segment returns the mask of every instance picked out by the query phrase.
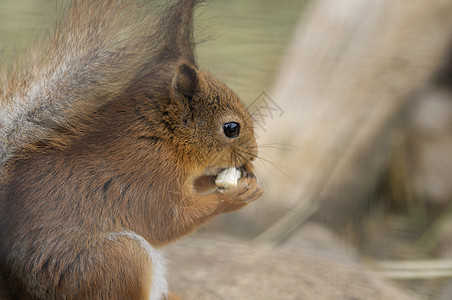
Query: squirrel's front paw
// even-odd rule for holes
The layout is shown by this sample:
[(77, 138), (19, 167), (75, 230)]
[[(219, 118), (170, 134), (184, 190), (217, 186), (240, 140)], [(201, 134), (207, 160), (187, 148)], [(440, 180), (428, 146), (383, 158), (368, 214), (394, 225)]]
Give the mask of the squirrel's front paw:
[(256, 179), (253, 175), (252, 177), (247, 177), (241, 178), (236, 186), (227, 188), (219, 188), (217, 192), (221, 200), (221, 205), (224, 212), (227, 212), (237, 210), (256, 200), (263, 194), (263, 190), (258, 184)]

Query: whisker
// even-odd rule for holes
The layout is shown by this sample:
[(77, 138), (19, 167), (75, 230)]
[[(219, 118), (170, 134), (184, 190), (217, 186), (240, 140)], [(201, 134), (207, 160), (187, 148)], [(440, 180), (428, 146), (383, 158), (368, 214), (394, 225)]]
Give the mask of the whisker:
[(288, 174), (283, 171), (283, 169), (288, 169), (287, 167), (280, 165), (262, 157), (249, 152), (242, 150), (238, 150), (242, 153), (246, 155), (248, 155), (267, 163), (282, 174), (286, 176), (288, 178), (290, 178)]
[[(260, 110), (259, 109), (258, 107), (257, 109), (256, 109), (252, 112), (249, 113), (250, 119), (252, 119), (253, 115)], [(250, 106), (248, 106), (246, 107), (249, 112), (250, 110)]]
[(299, 149), (303, 148), (302, 147), (291, 144), (283, 143), (269, 143), (265, 144), (260, 144), (260, 146), (284, 146), (290, 148)]
[[(241, 155), (241, 153), (240, 152), (236, 152), (235, 154), (237, 158), (238, 156), (242, 161), (246, 162), (250, 162), (249, 161), (245, 156)], [(237, 167), (238, 165), (238, 159), (235, 161), (236, 165)]]
[(236, 154), (233, 150), (231, 153), (231, 165), (233, 166), (237, 166), (236, 162), (237, 164), (236, 158)]
[(234, 153), (233, 158), (234, 156), (234, 162), (233, 160), (234, 166), (238, 167), (236, 166), (239, 166), (238, 161), (237, 155), (238, 156), (239, 156), (238, 153), (234, 152), (233, 155)]
[(248, 148), (253, 149), (273, 149), (282, 151), (287, 152), (294, 152), (295, 149), (285, 148), (279, 146), (273, 145), (260, 145), (256, 146), (251, 146)]
[[(259, 168), (254, 168), (253, 172), (258, 181), (260, 181), (261, 185), (264, 189), (265, 191), (265, 187), (268, 186), (268, 183), (265, 177), (260, 173)], [(271, 206), (267, 200), (264, 192), (264, 196), (262, 197), (261, 204), (263, 200), (263, 202), (267, 207), (271, 207)], [(242, 154), (238, 153), (237, 154), (237, 155), (242, 156)], [(261, 163), (262, 165), (262, 161), (258, 161)]]

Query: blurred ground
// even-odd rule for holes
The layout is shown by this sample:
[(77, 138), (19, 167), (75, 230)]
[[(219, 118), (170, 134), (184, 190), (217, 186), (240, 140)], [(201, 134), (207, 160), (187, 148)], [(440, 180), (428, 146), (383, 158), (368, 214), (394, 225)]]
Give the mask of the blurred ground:
[(252, 246), (246, 240), (202, 233), (193, 238), (186, 238), (170, 246), (166, 251), (171, 263), (170, 289), (187, 300), (246, 299), (279, 299), (283, 300), (300, 299), (415, 299), (414, 295), (397, 287), (359, 265), (356, 256), (344, 249), (344, 245), (320, 226), (312, 224), (305, 228), (313, 231), (309, 234), (303, 230), (285, 245), (275, 248)]

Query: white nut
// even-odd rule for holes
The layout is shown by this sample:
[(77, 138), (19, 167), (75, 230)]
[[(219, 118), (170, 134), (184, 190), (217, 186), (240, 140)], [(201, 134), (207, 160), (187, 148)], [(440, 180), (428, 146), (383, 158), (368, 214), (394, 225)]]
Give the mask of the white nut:
[(237, 186), (239, 180), (241, 176), (241, 171), (236, 168), (228, 168), (219, 173), (216, 178), (215, 183), (217, 186), (222, 187), (224, 188)]

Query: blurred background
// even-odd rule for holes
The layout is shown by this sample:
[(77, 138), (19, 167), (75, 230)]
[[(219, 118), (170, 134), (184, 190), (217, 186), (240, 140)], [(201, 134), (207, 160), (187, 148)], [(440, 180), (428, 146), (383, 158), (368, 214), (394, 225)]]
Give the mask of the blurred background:
[[(225, 239), (255, 247), (263, 246), (303, 255), (309, 255), (343, 264), (363, 267), (388, 283), (420, 299), (452, 299), (452, 51), (452, 1), (328, 0), (245, 0), (217, 0), (202, 4), (196, 12), (199, 65), (227, 83), (248, 106), (253, 115), (261, 157), (256, 164), (256, 171), (266, 192), (262, 199), (241, 211), (216, 218), (195, 234), (197, 239)], [(51, 31), (59, 2), (52, 0), (0, 0), (0, 48), (2, 52), (2, 64), (10, 64), (13, 57), (25, 55), (37, 32)]]

